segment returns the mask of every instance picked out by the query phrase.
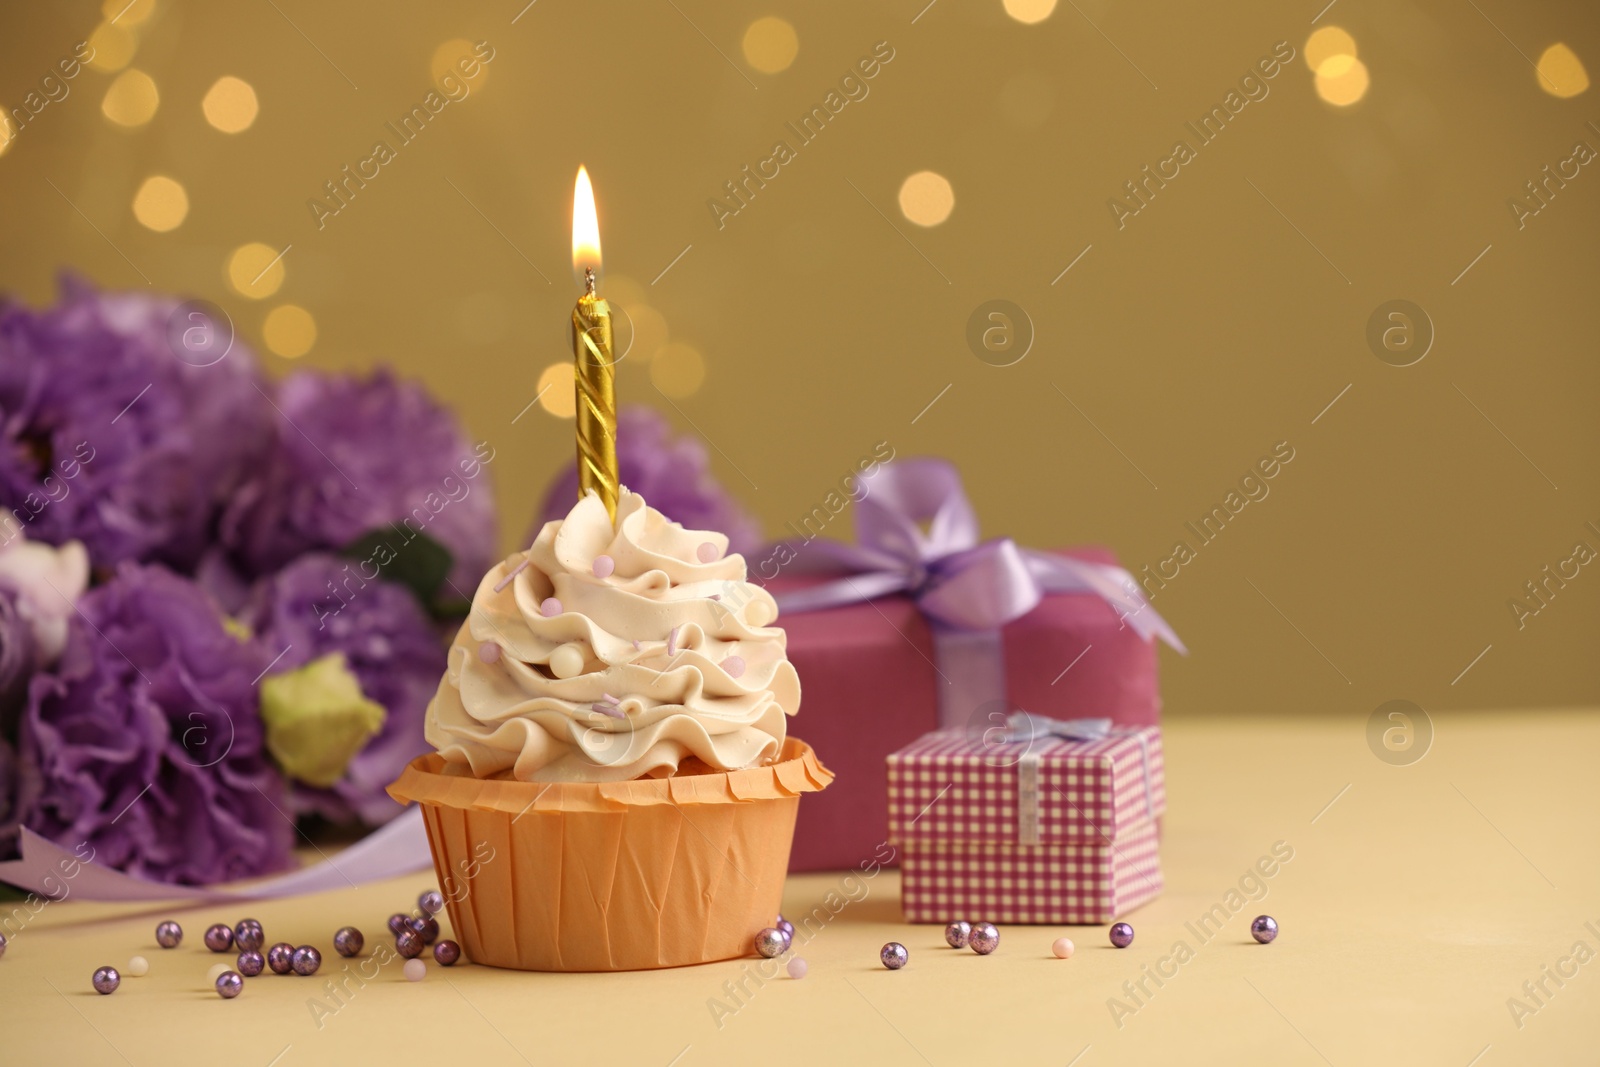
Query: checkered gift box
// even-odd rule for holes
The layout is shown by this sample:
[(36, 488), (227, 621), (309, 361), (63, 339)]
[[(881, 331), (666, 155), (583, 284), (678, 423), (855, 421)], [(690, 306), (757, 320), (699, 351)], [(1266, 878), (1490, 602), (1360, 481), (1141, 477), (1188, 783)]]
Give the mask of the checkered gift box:
[(933, 841), (905, 845), (901, 860), (903, 909), (908, 922), (946, 923), (958, 918), (1015, 924), (1107, 924), (1158, 895), (1162, 887), (1155, 823), (1145, 823), (1114, 844), (1021, 846), (969, 841)]
[(1158, 728), (1118, 728), (1102, 738), (1084, 741), (1052, 736), (1000, 744), (955, 730), (930, 733), (888, 757), (890, 836), (901, 852), (903, 905), (908, 922), (948, 922), (955, 918), (1016, 923), (1104, 923), (1155, 897), (1162, 886), (1155, 819), (1165, 810), (1164, 768)]

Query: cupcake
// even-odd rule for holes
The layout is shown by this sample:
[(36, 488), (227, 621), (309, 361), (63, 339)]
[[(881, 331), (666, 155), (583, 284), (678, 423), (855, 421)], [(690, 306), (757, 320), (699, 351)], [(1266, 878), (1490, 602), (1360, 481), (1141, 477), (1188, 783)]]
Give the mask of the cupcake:
[(739, 957), (778, 911), (800, 794), (823, 789), (833, 778), (804, 743), (787, 735), (787, 719), (799, 710), (800, 688), (770, 594), (746, 581), (746, 566), (721, 534), (684, 530), (623, 488), (613, 523), (599, 497), (590, 492), (565, 518), (545, 525), (531, 548), (500, 563), (484, 577), (450, 651), (448, 667), (427, 713), (426, 739), (437, 751), (414, 760), (388, 791), (399, 801), (419, 801), (455, 933), (472, 961), (496, 966), (543, 971), (614, 971), (676, 966)]

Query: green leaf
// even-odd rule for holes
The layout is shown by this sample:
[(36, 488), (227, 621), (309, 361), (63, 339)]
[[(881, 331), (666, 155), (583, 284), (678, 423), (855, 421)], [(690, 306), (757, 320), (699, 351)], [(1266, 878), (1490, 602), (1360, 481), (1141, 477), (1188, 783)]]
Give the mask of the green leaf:
[(341, 550), (341, 556), (367, 562), (378, 569), (381, 577), (410, 589), (424, 606), (431, 610), (454, 561), (451, 552), (440, 543), (425, 533), (402, 527), (390, 526), (369, 531)]

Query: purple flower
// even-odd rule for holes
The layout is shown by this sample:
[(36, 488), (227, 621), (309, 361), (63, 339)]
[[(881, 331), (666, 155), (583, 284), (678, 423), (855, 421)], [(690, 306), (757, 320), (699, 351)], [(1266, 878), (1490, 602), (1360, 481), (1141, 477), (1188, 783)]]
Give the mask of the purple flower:
[(86, 842), (98, 862), (144, 877), (173, 883), (206, 884), (254, 876), (283, 868), (289, 862), (293, 833), (282, 783), (264, 753), (255, 682), (269, 661), (263, 646), (230, 633), (214, 604), (194, 583), (158, 566), (123, 565), (108, 583), (86, 594), (70, 627), (66, 649), (55, 671), (34, 676), (21, 730), (21, 760), (38, 774), (22, 820), (29, 828), (71, 849)]
[[(761, 543), (760, 524), (735, 501), (710, 473), (707, 452), (700, 439), (688, 436), (674, 438), (667, 420), (653, 408), (632, 405), (618, 411), (617, 450), (620, 480), (626, 487), (644, 497), (651, 507), (688, 529), (721, 532), (729, 538), (731, 552), (750, 552)], [(576, 464), (568, 461), (545, 495), (538, 520), (526, 539), (530, 544), (546, 522), (565, 518), (579, 497)]]
[(19, 712), (26, 700), (28, 684), (39, 659), (33, 625), (18, 602), (18, 595), (0, 585), (0, 741), (14, 737)]
[(482, 468), (495, 457), (487, 443), (472, 447), (451, 414), (416, 384), (398, 381), (381, 370), (368, 378), (300, 372), (279, 384), (276, 442), (267, 461), (254, 473), (224, 518), (221, 539), (253, 577), (270, 574), (308, 551), (339, 551), (369, 532), (397, 528), (424, 533), (450, 551), (455, 561), (445, 593), (468, 600), (493, 558), (496, 525), (491, 485)]
[(0, 860), (15, 856), (15, 840), (20, 819), (20, 807), (23, 784), (15, 749), (16, 731), (21, 711), (25, 704), (29, 682), (34, 672), (37, 655), (32, 626), (21, 610), (13, 593), (0, 588)]
[(383, 580), (363, 580), (362, 564), (316, 553), (299, 559), (274, 577), (259, 584), (252, 599), (251, 619), (269, 656), (290, 649), (273, 667), (275, 674), (295, 669), (332, 652), (342, 652), (364, 695), (388, 712), (383, 727), (350, 762), (342, 779), (329, 789), (316, 789), (299, 782), (290, 782), (296, 813), (312, 812), (339, 822), (360, 821), (370, 825), (385, 823), (403, 810), (384, 792), (411, 759), (429, 749), (423, 735), (425, 712), (446, 667), (446, 650), (442, 639), (414, 596), (403, 588)]
[(10, 303), (0, 304), (0, 508), (0, 525), (21, 524), (31, 539), (56, 544), (81, 539), (95, 565), (107, 573), (122, 561), (160, 561), (187, 573), (209, 542), (221, 507), (267, 447), (270, 413), (251, 354), (239, 344), (222, 360), (204, 368), (178, 358), (168, 340), (168, 321), (179, 305), (175, 299), (141, 294), (102, 294), (85, 282), (65, 277), (59, 303), (38, 312)]

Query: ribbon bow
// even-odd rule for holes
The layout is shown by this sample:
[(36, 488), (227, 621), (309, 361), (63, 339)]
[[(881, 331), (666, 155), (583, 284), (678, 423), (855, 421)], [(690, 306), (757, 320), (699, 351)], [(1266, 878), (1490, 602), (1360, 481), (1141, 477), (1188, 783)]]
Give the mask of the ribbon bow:
[(1114, 609), (1122, 620), (1148, 641), (1157, 635), (1179, 652), (1187, 651), (1173, 630), (1149, 605), (1133, 576), (1123, 568), (1021, 548), (1008, 537), (979, 542), (977, 519), (955, 468), (941, 459), (919, 458), (884, 464), (862, 480), (865, 494), (855, 505), (857, 544), (826, 541), (792, 543), (801, 571), (846, 571), (846, 577), (777, 597), (780, 612), (810, 611), (861, 602), (892, 593), (909, 593), (925, 616), (947, 627), (969, 631), (994, 630), (1034, 610), (1046, 593), (1094, 593)]
[(1148, 739), (1139, 728), (1114, 728), (1110, 718), (1092, 718), (1061, 720), (1020, 710), (1009, 715), (1006, 720), (1004, 743), (1030, 743), (1018, 762), (1018, 844), (1035, 845), (1041, 842), (1040, 776), (1043, 753), (1030, 744), (1036, 739), (1050, 737), (1076, 741), (1095, 741), (1120, 733), (1137, 738), (1140, 748), (1144, 801), (1146, 817), (1153, 820), (1156, 816)]

